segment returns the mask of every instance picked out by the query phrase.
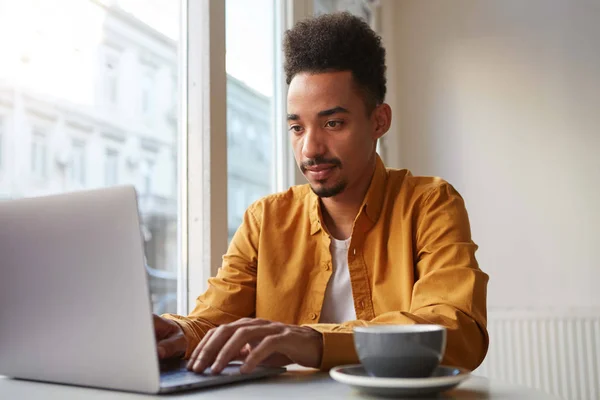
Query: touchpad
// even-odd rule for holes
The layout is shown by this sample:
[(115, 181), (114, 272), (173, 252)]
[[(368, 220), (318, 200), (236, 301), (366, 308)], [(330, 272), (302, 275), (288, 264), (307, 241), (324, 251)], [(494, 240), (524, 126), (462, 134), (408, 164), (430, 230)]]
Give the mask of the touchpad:
[(241, 362), (233, 362), (226, 366), (219, 375), (212, 375), (209, 367), (201, 374), (187, 370), (187, 360), (176, 360), (174, 361), (161, 362), (161, 374), (160, 379), (161, 387), (165, 388), (169, 387), (173, 388), (178, 386), (193, 387), (211, 386), (246, 380), (275, 375), (285, 372), (285, 368), (269, 367), (258, 366), (254, 371), (248, 374), (242, 374), (240, 371)]

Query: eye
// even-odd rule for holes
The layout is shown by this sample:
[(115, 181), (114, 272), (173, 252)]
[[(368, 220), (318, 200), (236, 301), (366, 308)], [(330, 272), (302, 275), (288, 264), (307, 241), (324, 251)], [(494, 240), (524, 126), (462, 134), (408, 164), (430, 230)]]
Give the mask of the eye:
[(302, 131), (302, 127), (299, 125), (293, 125), (289, 127), (289, 131), (296, 134), (300, 133)]
[(339, 120), (329, 120), (325, 125), (326, 127), (331, 128), (341, 128), (342, 124), (343, 126), (343, 121)]

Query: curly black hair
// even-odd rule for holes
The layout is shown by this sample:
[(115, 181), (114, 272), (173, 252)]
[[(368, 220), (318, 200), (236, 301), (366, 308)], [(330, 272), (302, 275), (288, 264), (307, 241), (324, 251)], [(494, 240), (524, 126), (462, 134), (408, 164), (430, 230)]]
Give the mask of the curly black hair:
[(376, 34), (365, 21), (347, 12), (322, 15), (302, 21), (286, 32), (283, 43), (285, 58), (284, 68), (286, 76), (286, 81), (288, 85), (295, 75), (302, 72), (315, 73), (334, 71), (351, 71), (355, 81), (361, 90), (365, 99), (366, 108), (369, 113), (378, 105), (384, 102), (386, 92), (385, 61), (385, 50), (381, 43), (381, 37)]

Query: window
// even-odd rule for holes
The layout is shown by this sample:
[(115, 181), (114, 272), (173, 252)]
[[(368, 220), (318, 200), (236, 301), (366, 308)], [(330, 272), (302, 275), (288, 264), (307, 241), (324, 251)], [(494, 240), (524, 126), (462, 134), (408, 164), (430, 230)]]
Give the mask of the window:
[(249, 199), (255, 199), (271, 193), (275, 190), (273, 173), (274, 167), (271, 162), (271, 157), (264, 157), (263, 152), (272, 152), (274, 132), (270, 119), (273, 112), (273, 98), (277, 84), (274, 73), (274, 57), (276, 46), (274, 37), (275, 23), (274, 2), (270, 0), (254, 0), (250, 8), (245, 0), (226, 0), (226, 53), (227, 91), (228, 139), (228, 192), (235, 195), (228, 195), (228, 230), (230, 239), (237, 229), (244, 211), (250, 204)]
[(176, 111), (178, 103), (178, 80), (176, 75), (171, 75), (171, 83), (170, 92), (171, 96), (170, 97), (171, 101), (169, 105), (170, 107), (170, 111), (174, 113)]
[(254, 141), (257, 139), (257, 135), (256, 128), (252, 125), (248, 125), (247, 127), (246, 134), (248, 138), (250, 141)]
[(155, 95), (155, 91), (157, 90), (155, 82), (156, 80), (156, 68), (147, 64), (142, 67), (143, 70), (141, 86), (141, 108), (142, 114), (147, 115), (151, 114), (154, 110)]
[(247, 204), (250, 204), (245, 197), (245, 190), (241, 187), (234, 187), (231, 192), (228, 193), (229, 200), (228, 215), (228, 233), (231, 238), (235, 232), (236, 228), (241, 224), (244, 212)]
[(105, 171), (104, 169), (105, 177), (105, 182), (104, 182), (106, 186), (113, 186), (118, 184), (119, 162), (119, 152), (114, 149), (106, 149), (105, 156)]
[(240, 141), (243, 135), (242, 128), (242, 123), (239, 117), (237, 112), (232, 107), (228, 107), (227, 114), (227, 126), (228, 148), (232, 149), (243, 144)]
[[(184, 70), (179, 54), (181, 22), (181, 1), (160, 1), (113, 0), (109, 1), (28, 1), (0, 2), (0, 97), (9, 92), (12, 106), (0, 107), (12, 129), (2, 131), (2, 144), (14, 143), (14, 168), (3, 169), (0, 192), (10, 197), (51, 194), (71, 190), (86, 189), (121, 183), (134, 183), (140, 191), (161, 194), (140, 206), (140, 218), (149, 231), (146, 257), (151, 299), (155, 313), (176, 312), (180, 282), (178, 224), (178, 192), (171, 189), (178, 176), (168, 167), (169, 176), (153, 181), (143, 167), (145, 157), (152, 159), (146, 164), (159, 165), (158, 154), (179, 154), (178, 113), (159, 109), (160, 89), (170, 88)], [(171, 73), (146, 75), (147, 65), (139, 60), (149, 54), (158, 54)], [(155, 110), (156, 123), (149, 126), (144, 123), (139, 107), (140, 89), (139, 80), (145, 79), (145, 109)], [(150, 137), (156, 153), (150, 154), (144, 146), (139, 126), (144, 126), (144, 137)], [(176, 102), (186, 97), (174, 86)], [(125, 164), (124, 159), (142, 160), (131, 164)], [(29, 177), (18, 176), (23, 170)], [(177, 111), (178, 105), (169, 104)]]
[(153, 186), (153, 180), (155, 161), (152, 159), (145, 159), (143, 163), (142, 180), (142, 195), (151, 195)]
[(70, 176), (70, 181), (78, 185), (84, 186), (86, 182), (86, 149), (85, 142), (81, 140), (75, 139), (72, 142), (71, 153)]
[(375, 0), (314, 0), (314, 14), (317, 15), (342, 11), (346, 11), (363, 19), (367, 22), (372, 25), (372, 15), (373, 17), (372, 6)]
[(35, 129), (32, 136), (31, 149), (31, 171), (33, 176), (39, 179), (43, 179), (47, 177), (47, 150), (46, 136), (41, 130)]
[(106, 104), (112, 106), (117, 106), (119, 102), (119, 57), (116, 51), (107, 47), (105, 48), (104, 71), (104, 91)]
[(4, 141), (5, 121), (4, 117), (0, 114), (0, 171), (3, 169), (4, 165)]

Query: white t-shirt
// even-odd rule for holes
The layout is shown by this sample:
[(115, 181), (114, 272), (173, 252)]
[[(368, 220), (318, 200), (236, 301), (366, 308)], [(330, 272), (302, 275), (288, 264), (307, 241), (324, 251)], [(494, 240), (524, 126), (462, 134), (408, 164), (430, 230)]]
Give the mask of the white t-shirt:
[(322, 323), (342, 323), (356, 319), (352, 290), (348, 265), (348, 250), (350, 243), (350, 239), (344, 240), (338, 240), (331, 238), (330, 250), (332, 258), (333, 271), (327, 286), (319, 322)]

